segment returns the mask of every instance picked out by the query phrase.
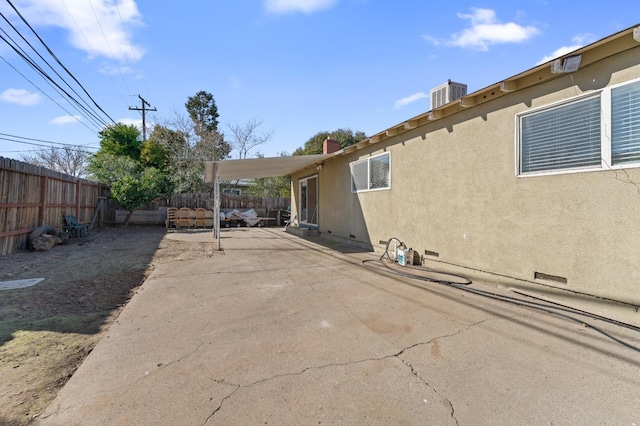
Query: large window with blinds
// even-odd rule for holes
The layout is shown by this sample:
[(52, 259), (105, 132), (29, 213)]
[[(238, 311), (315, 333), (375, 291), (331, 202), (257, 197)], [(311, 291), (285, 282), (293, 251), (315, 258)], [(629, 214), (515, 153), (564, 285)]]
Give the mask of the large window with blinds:
[(350, 163), (351, 173), (351, 188), (352, 192), (356, 192), (376, 190), (390, 189), (390, 152), (385, 153)]
[(612, 165), (617, 165), (640, 162), (640, 81), (637, 82), (613, 88), (611, 91), (611, 149)]
[(518, 156), (517, 175), (525, 175), (625, 167), (634, 164), (640, 167), (640, 81), (635, 81), (557, 104), (526, 112), (517, 116), (517, 148)]

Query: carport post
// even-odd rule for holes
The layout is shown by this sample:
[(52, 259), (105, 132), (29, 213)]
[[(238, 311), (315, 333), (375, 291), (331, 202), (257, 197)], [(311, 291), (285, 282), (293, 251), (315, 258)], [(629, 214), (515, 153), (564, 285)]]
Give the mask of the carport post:
[(213, 163), (214, 189), (214, 218), (213, 216), (214, 224), (213, 222), (214, 237), (216, 240), (217, 250), (220, 251), (221, 250), (220, 235), (220, 187), (219, 182), (218, 167), (217, 163)]

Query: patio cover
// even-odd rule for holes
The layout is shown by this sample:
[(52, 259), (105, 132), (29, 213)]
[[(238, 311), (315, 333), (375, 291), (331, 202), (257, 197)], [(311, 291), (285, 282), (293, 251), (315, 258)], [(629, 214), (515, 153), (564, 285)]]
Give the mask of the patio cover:
[(231, 180), (283, 176), (287, 176), (311, 166), (320, 164), (335, 154), (320, 154), (314, 155), (261, 158), (230, 160), (222, 160), (205, 162), (205, 181), (209, 183), (215, 183), (214, 198), (214, 224), (213, 229), (214, 237), (217, 242), (217, 249), (221, 250), (220, 237), (220, 195), (219, 182), (222, 180)]
[(317, 155), (311, 155), (280, 157), (260, 158), (229, 160), (222, 160), (205, 162), (205, 182), (215, 182), (214, 169), (214, 164), (217, 164), (217, 173), (221, 181), (230, 180), (268, 177), (287, 176), (292, 174), (297, 171), (322, 162), (334, 154), (319, 154)]

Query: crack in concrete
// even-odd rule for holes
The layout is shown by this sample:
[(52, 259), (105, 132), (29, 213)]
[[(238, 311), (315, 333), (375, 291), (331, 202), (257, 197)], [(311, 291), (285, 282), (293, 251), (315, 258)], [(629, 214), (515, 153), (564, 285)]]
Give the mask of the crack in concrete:
[(184, 355), (165, 364), (165, 363), (158, 364), (159, 369), (164, 368), (182, 361), (190, 357), (198, 351), (204, 344), (203, 342), (199, 342), (198, 346), (189, 353), (185, 354)]
[(213, 380), (217, 383), (235, 387), (235, 389), (222, 399), (220, 403), (216, 409), (207, 417), (202, 425), (204, 425), (208, 423), (210, 419), (212, 419), (220, 410), (224, 404), (226, 400), (232, 397), (242, 386), (240, 385), (229, 383), (223, 379), (221, 380)]
[(239, 389), (248, 389), (254, 386), (277, 379), (285, 377), (298, 376), (310, 371), (333, 367), (343, 367), (373, 361), (380, 361), (392, 358), (396, 358), (405, 365), (410, 368), (412, 374), (432, 390), (449, 405), (451, 411), (450, 415), (458, 426), (458, 421), (455, 416), (455, 410), (451, 401), (440, 394), (437, 389), (432, 386), (423, 378), (418, 373), (411, 364), (400, 357), (407, 351), (416, 347), (429, 344), (435, 340), (447, 338), (455, 336), (471, 328), (493, 319), (501, 319), (499, 318), (486, 318), (450, 334), (435, 337), (426, 342), (419, 342), (401, 349), (399, 352), (379, 357), (368, 358), (341, 363), (332, 363), (315, 366), (306, 367), (299, 371), (275, 375), (270, 377), (264, 378), (245, 385), (230, 383), (223, 379), (218, 379), (214, 381), (217, 383), (236, 387), (231, 393), (222, 399), (218, 407), (209, 415), (204, 423), (205, 424), (218, 413), (226, 401), (232, 397)]
[(406, 366), (410, 368), (412, 374), (421, 381), (424, 385), (428, 387), (437, 395), (447, 403), (450, 409), (450, 415), (457, 425), (459, 425), (457, 418), (455, 416), (455, 410), (453, 404), (450, 399), (443, 396), (435, 387), (431, 385), (421, 376), (418, 373), (414, 368), (412, 364), (403, 359), (398, 355), (397, 358)]
[(426, 342), (419, 342), (403, 349), (395, 355), (405, 366), (409, 367), (412, 374), (426, 386), (433, 390), (433, 392), (446, 402), (450, 409), (450, 415), (457, 425), (460, 425), (455, 415), (455, 409), (451, 400), (442, 395), (442, 394), (416, 371), (413, 365), (401, 357), (405, 352), (416, 347), (430, 344), (434, 341), (457, 336), (459, 334), (484, 323), (488, 321), (503, 318), (497, 317), (489, 317), (471, 324), (458, 330), (454, 333), (435, 337)]

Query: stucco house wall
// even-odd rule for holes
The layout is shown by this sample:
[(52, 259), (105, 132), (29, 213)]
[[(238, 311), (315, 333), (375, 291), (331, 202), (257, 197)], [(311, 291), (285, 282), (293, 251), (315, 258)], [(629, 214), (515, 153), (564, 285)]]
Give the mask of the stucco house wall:
[[(426, 249), (439, 255), (424, 258), (466, 268), (472, 276), (475, 271), (562, 288), (573, 291), (640, 305), (640, 169), (637, 164), (618, 170), (599, 170), (518, 177), (516, 170), (516, 114), (640, 78), (640, 47), (638, 46), (540, 84), (512, 92), (437, 120), (422, 123), (416, 128), (352, 152), (338, 155), (325, 162), (320, 170), (306, 170), (292, 176), (292, 210), (296, 212), (299, 179), (314, 174), (319, 175), (319, 230), (323, 235), (355, 242), (380, 250), (385, 247), (379, 243), (395, 236), (423, 255)], [(350, 162), (390, 151), (391, 190), (351, 193)], [(566, 278), (566, 283), (535, 279), (535, 272)]]

